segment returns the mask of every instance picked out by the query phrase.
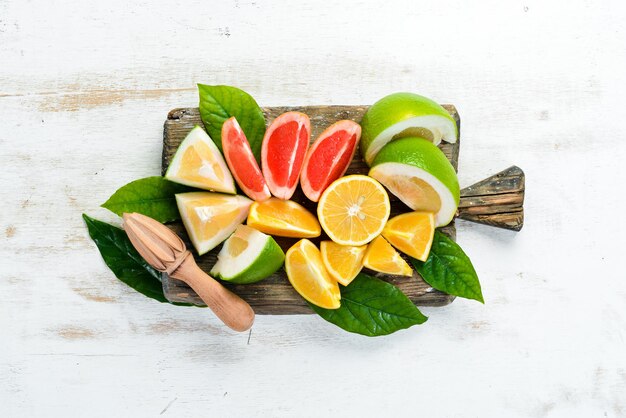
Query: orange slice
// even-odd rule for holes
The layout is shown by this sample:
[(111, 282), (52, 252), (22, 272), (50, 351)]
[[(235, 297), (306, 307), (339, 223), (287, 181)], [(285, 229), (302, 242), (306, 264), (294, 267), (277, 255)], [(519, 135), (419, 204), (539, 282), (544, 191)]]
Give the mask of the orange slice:
[(297, 238), (311, 238), (319, 236), (321, 232), (320, 224), (314, 215), (301, 205), (293, 201), (271, 198), (262, 202), (255, 202), (251, 205), (247, 221), (247, 225), (267, 234), (277, 236)]
[(189, 132), (178, 148), (172, 160), (164, 177), (168, 180), (182, 184), (203, 189), (234, 194), (236, 193), (234, 181), (226, 163), (215, 143), (201, 127), (197, 126)]
[(340, 307), (340, 301), (341, 297), (339, 287), (336, 281), (330, 277), (323, 263), (320, 252), (312, 242), (306, 239), (302, 239), (295, 244), (287, 251), (285, 261), (285, 268), (289, 281), (297, 292), (305, 299), (311, 303), (323, 308), (330, 309), (336, 309)]
[(369, 244), (363, 261), (364, 266), (372, 270), (386, 274), (404, 276), (412, 276), (412, 269), (408, 264), (401, 256), (382, 236), (378, 236)]
[(347, 286), (358, 274), (361, 270), (363, 265), (363, 260), (367, 246), (346, 246), (335, 243), (332, 241), (322, 241), (320, 244), (322, 259), (327, 270), (331, 277), (338, 281), (342, 285)]
[(421, 212), (417, 211), (396, 216), (388, 221), (382, 232), (383, 237), (393, 246), (404, 253), (412, 257), (422, 261), (426, 261), (433, 241), (435, 226), (435, 215), (431, 212)]
[(338, 244), (356, 246), (365, 245), (381, 233), (390, 214), (390, 206), (388, 194), (380, 183), (372, 178), (364, 175), (350, 175), (336, 180), (325, 190), (320, 199), (317, 210), (319, 220), (323, 229), (332, 240)]
[(235, 231), (238, 225), (242, 223), (245, 219), (252, 201), (244, 196), (236, 195), (229, 195), (207, 192), (190, 192), (175, 195), (180, 214), (191, 241), (199, 254), (201, 255), (213, 249)]

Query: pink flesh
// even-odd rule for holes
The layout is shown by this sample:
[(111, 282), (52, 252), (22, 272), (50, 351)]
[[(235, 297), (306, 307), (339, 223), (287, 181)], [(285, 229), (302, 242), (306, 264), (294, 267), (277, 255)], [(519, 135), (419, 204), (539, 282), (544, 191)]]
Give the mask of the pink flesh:
[(250, 197), (255, 200), (263, 200), (270, 197), (264, 178), (251, 150), (250, 146), (242, 130), (229, 120), (224, 123), (222, 139), (223, 148), (226, 161), (239, 187)]
[(291, 121), (278, 127), (273, 131), (269, 138), (267, 146), (267, 165), (271, 172), (272, 183), (268, 184), (273, 193), (276, 195), (276, 190), (287, 188), (288, 189), (294, 188), (298, 180), (308, 146), (308, 142), (309, 134), (304, 126), (295, 121)]
[(306, 190), (308, 198), (317, 198), (335, 180), (342, 176), (350, 163), (352, 158), (357, 139), (357, 135), (343, 130), (334, 131), (330, 136), (322, 139), (309, 157), (306, 170), (303, 174), (308, 181), (308, 185), (311, 190)]

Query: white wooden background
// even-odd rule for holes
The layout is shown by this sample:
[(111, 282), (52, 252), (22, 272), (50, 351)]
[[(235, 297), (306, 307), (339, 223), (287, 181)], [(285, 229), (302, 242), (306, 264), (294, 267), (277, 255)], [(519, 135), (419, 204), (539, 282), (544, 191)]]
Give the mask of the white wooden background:
[[(621, 0), (401, 1), (168, 1), (0, 0), (0, 417), (144, 416), (265, 417), (618, 417), (626, 415), (626, 295), (624, 206), (626, 91), (626, 6)], [(98, 206), (118, 187), (133, 179), (159, 174), (162, 124), (170, 108), (197, 105), (196, 82), (237, 85), (251, 93), (262, 105), (321, 104), (368, 104), (393, 91), (414, 91), (457, 106), (462, 118), (460, 185), (467, 186), (515, 163), (527, 171), (526, 224), (521, 234), (459, 221), (457, 238), (473, 260), (482, 280), (486, 305), (459, 299), (448, 307), (423, 309), (430, 319), (425, 325), (374, 340), (346, 333), (315, 316), (258, 316), (251, 335), (229, 332), (204, 310), (167, 306), (148, 299), (121, 284), (104, 265), (79, 215), (84, 212), (103, 220), (116, 219)]]

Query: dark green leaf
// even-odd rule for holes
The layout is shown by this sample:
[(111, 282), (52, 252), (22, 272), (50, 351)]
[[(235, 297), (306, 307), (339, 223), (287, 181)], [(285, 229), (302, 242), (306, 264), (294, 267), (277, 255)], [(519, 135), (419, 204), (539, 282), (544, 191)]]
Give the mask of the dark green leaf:
[(480, 283), (475, 270), (469, 258), (463, 251), (459, 245), (442, 233), (436, 230), (429, 256), (425, 262), (413, 259), (412, 262), (415, 268), (426, 282), (431, 286), (436, 289), (452, 295), (475, 300), (484, 303)]
[(214, 86), (198, 84), (199, 94), (199, 109), (202, 121), (209, 135), (221, 151), (222, 149), (221, 131), (223, 123), (230, 117), (235, 116), (244, 133), (250, 145), (255, 158), (260, 161), (261, 145), (266, 128), (263, 112), (254, 99), (247, 93), (237, 88), (229, 86)]
[(162, 223), (174, 221), (180, 218), (174, 195), (176, 193), (186, 192), (189, 188), (169, 181), (159, 176), (155, 176), (136, 180), (127, 184), (116, 191), (102, 206), (107, 209), (120, 216), (126, 212), (130, 213), (137, 212), (153, 218)]
[(141, 293), (160, 302), (168, 302), (163, 293), (161, 281), (161, 273), (151, 267), (138, 253), (132, 245), (125, 232), (121, 229), (83, 214), (83, 218), (87, 226), (90, 236), (96, 244), (105, 262), (119, 280)]
[(341, 305), (339, 309), (331, 310), (322, 308), (309, 304), (321, 317), (347, 331), (368, 336), (376, 336), (387, 335), (399, 330), (407, 328), (413, 325), (424, 323), (427, 319), (408, 298), (405, 294), (396, 287), (382, 280), (361, 273), (346, 287), (341, 289)]

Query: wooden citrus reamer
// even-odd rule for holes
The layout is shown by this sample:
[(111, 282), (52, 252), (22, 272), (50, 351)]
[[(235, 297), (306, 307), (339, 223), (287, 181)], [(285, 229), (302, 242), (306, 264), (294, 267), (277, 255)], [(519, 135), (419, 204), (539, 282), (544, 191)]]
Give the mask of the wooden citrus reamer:
[(199, 268), (196, 263), (193, 256), (186, 248), (185, 244), (178, 236), (165, 226), (152, 218), (138, 213), (123, 213), (124, 229), (133, 245), (144, 259), (153, 267), (164, 274), (162, 278), (171, 277), (184, 282), (197, 293), (199, 297), (227, 326), (236, 331), (246, 331), (252, 326), (254, 319), (254, 312), (249, 304), (223, 286)]
[[(522, 228), (524, 220), (523, 206), (525, 186), (524, 172), (518, 167), (513, 166), (462, 190), (456, 218), (516, 231)], [(224, 284), (250, 304), (257, 314), (292, 314), (313, 313), (305, 301), (296, 293), (287, 280), (282, 269), (259, 283), (244, 285)], [(312, 141), (329, 125), (341, 119), (360, 121), (368, 106), (297, 106), (293, 107), (269, 107), (263, 109), (268, 123), (284, 112), (295, 110), (308, 114), (311, 120)], [(197, 108), (181, 108), (170, 111), (164, 126), (164, 135), (162, 169), (164, 173), (181, 141), (194, 126), (203, 125)], [(450, 303), (455, 297), (431, 288), (416, 272), (413, 278), (402, 278), (372, 273), (400, 288), (415, 304), (422, 306), (442, 306)], [(164, 294), (170, 301), (203, 304), (197, 295), (183, 282), (165, 277), (163, 281)], [(460, 145), (460, 140), (453, 144), (442, 142), (439, 147), (457, 170)], [(346, 174), (367, 174), (369, 168), (360, 157), (358, 150)], [(218, 248), (196, 259), (200, 268), (208, 272), (216, 261)], [(292, 199), (305, 206), (315, 214), (316, 205), (308, 200), (298, 188)], [(393, 197), (389, 196), (392, 203), (391, 217), (410, 210)], [(456, 108), (451, 105), (443, 105), (456, 121), (460, 131), (460, 119)], [(286, 251), (296, 240), (276, 237), (276, 241)], [(175, 223), (168, 226), (186, 240), (186, 233), (181, 223)], [(456, 235), (455, 222), (440, 229), (454, 239)], [(326, 236), (312, 241), (317, 243)]]

